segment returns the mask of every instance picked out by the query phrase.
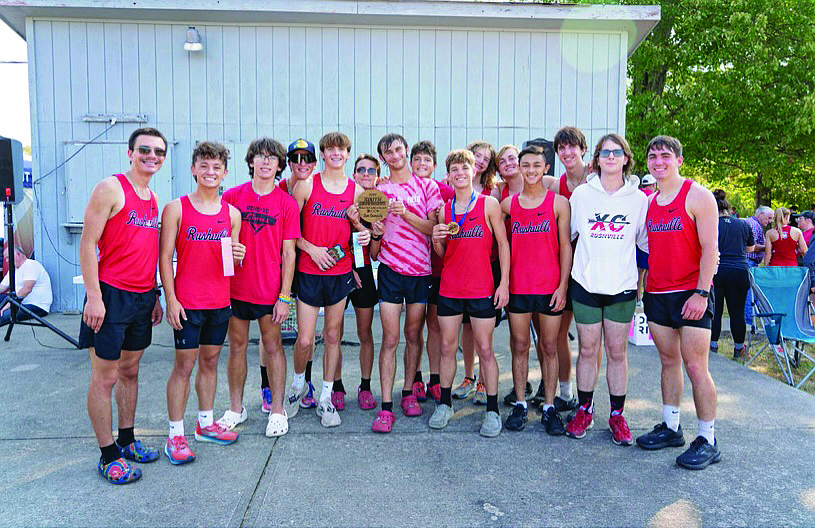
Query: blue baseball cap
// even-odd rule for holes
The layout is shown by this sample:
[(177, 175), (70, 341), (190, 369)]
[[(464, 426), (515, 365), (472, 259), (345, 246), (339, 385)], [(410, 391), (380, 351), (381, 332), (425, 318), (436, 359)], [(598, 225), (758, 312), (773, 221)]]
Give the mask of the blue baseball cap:
[(293, 141), (288, 147), (287, 154), (287, 158), (292, 159), (292, 154), (296, 151), (307, 151), (312, 157), (312, 162), (316, 161), (316, 153), (315, 149), (314, 144), (309, 141), (301, 138)]

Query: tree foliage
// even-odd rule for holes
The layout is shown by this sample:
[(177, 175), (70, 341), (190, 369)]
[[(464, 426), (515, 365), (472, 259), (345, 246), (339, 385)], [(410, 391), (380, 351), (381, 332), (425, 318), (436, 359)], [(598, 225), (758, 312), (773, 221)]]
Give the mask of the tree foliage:
[(775, 206), (783, 204), (807, 206), (815, 201), (815, 112), (815, 1), (807, 0), (594, 0), (585, 3), (661, 4), (661, 21), (630, 58), (628, 68), (629, 83), (626, 136), (637, 154), (642, 153), (649, 139), (660, 133), (678, 137), (685, 147), (684, 173), (741, 196), (752, 195), (754, 201), (744, 205), (747, 210), (761, 204)]

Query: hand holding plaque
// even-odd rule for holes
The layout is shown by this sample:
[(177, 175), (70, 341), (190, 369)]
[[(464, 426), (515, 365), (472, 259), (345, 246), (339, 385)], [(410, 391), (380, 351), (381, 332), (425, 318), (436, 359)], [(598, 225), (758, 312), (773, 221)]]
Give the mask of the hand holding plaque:
[(370, 189), (362, 192), (358, 198), (356, 204), (358, 208), (360, 217), (367, 222), (373, 223), (385, 219), (388, 213), (388, 209), (389, 201), (387, 195), (381, 191), (374, 189)]

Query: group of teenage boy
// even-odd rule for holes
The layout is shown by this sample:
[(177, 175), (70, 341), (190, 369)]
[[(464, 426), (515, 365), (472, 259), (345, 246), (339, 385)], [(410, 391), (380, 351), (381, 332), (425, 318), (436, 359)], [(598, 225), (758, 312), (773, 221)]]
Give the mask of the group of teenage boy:
[[(411, 147), (400, 134), (387, 134), (377, 143), (377, 156), (359, 155), (351, 179), (344, 173), (352, 142), (341, 132), (326, 133), (318, 143), (324, 169), (315, 173), (318, 150), (302, 138), (285, 147), (269, 137), (252, 141), (245, 156), (251, 180), (220, 194), (228, 168), (229, 151), (218, 142), (200, 142), (191, 155), (195, 191), (168, 203), (159, 218), (157, 197), (148, 184), (164, 162), (168, 142), (156, 128), (134, 130), (128, 142), (129, 170), (98, 182), (87, 205), (80, 248), (81, 266), (87, 292), (80, 333), (80, 346), (90, 348), (91, 376), (87, 406), (101, 451), (98, 472), (111, 483), (125, 484), (142, 477), (137, 463), (155, 462), (161, 454), (133, 436), (140, 359), (163, 315), (156, 268), (164, 291), (167, 321), (174, 330), (175, 362), (167, 383), (169, 434), (163, 451), (172, 464), (190, 463), (196, 457), (186, 438), (183, 420), (195, 361), (198, 411), (194, 437), (198, 441), (229, 445), (239, 438), (234, 429), (248, 418), (243, 402), (250, 321), (259, 321), (262, 410), (268, 414), (266, 436), (282, 436), (300, 409), (314, 408), (324, 427), (340, 426), (346, 391), (341, 380), (343, 319), (348, 302), (354, 306), (360, 343), (358, 405), (362, 410), (378, 407), (370, 385), (375, 351), (371, 328), (375, 306), (379, 304), (382, 332), (379, 366), (381, 404), (371, 430), (390, 433), (396, 419), (392, 396), (404, 310), (404, 380), (399, 407), (406, 418), (423, 415), (422, 403), (430, 398), (437, 403), (428, 425), (443, 430), (454, 415), (452, 398), (482, 393), (486, 408), (480, 432), (486, 438), (525, 427), (530, 403), (539, 404), (546, 433), (581, 439), (594, 424), (594, 393), (605, 343), (610, 410), (609, 426), (614, 444), (634, 444), (623, 413), (628, 382), (627, 335), (637, 300), (637, 248), (650, 252), (650, 270), (643, 302), (662, 365), (663, 422), (635, 440), (645, 450), (686, 444), (678, 414), (683, 388), (683, 363), (692, 383), (699, 434), (676, 463), (698, 470), (722, 458), (714, 436), (716, 389), (707, 367), (713, 301), (708, 294), (717, 259), (717, 209), (711, 192), (679, 175), (683, 148), (677, 139), (658, 135), (646, 147), (647, 165), (659, 188), (651, 197), (639, 191), (629, 144), (619, 134), (604, 135), (587, 164), (584, 160), (588, 145), (580, 129), (564, 126), (554, 137), (554, 150), (566, 170), (560, 177), (548, 177), (551, 146), (505, 146), (497, 153), (484, 141), (448, 153), (444, 183), (434, 179), (436, 149), (425, 140)], [(503, 400), (513, 408), (503, 426), (498, 406), (498, 368), (493, 347), (493, 332), (502, 308), (508, 315), (514, 389)], [(230, 407), (218, 421), (213, 416), (219, 354), (228, 334)], [(293, 353), (294, 375), (288, 390), (281, 328), (296, 302), (298, 333)], [(383, 192), (388, 200), (386, 217), (372, 223), (361, 218), (358, 198), (369, 188)], [(310, 380), (318, 314), (323, 309), (323, 383), (317, 392)], [(527, 374), (531, 323), (543, 378), (534, 398)], [(577, 396), (571, 390), (568, 333), (573, 318), (578, 330)], [(454, 390), (460, 335), (465, 355), (465, 381)], [(426, 322), (430, 378), (425, 386), (420, 370)], [(119, 437), (112, 437), (112, 392), (115, 387)], [(473, 354), (479, 358), (479, 377), (475, 379)], [(388, 176), (380, 175), (380, 161), (388, 167)], [(371, 259), (379, 262), (375, 279)], [(564, 425), (562, 411), (572, 411)]]

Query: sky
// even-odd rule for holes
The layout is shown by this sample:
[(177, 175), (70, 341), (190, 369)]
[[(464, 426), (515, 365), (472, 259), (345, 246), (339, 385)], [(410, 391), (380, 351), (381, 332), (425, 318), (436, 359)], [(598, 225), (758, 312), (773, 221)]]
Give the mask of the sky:
[(0, 79), (4, 80), (0, 84), (0, 135), (18, 140), (25, 146), (31, 146), (30, 120), (28, 90), (28, 64), (8, 64), (7, 60), (27, 62), (27, 53), (26, 42), (2, 21), (0, 21)]

